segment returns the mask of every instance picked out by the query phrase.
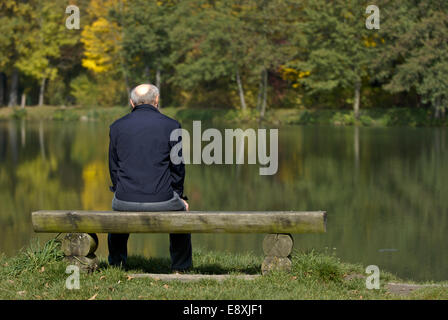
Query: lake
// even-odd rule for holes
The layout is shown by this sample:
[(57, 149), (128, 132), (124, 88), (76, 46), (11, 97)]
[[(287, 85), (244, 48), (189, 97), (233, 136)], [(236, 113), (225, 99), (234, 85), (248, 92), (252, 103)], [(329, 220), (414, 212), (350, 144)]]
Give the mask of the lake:
[[(445, 128), (375, 128), (296, 126), (278, 127), (279, 147), (278, 173), (270, 176), (259, 175), (259, 165), (186, 165), (185, 193), (189, 198), (190, 210), (220, 210), (225, 211), (262, 210), (326, 210), (328, 215), (327, 234), (294, 235), (296, 249), (325, 251), (336, 255), (344, 261), (378, 266), (403, 278), (417, 280), (448, 280), (448, 136)], [(30, 215), (32, 211), (48, 209), (111, 210), (112, 194), (109, 190), (108, 153), (108, 124), (97, 122), (36, 122), (12, 121), (0, 121), (0, 252), (13, 256), (35, 237), (43, 241), (57, 235), (35, 234), (32, 230)], [(237, 235), (193, 234), (193, 246), (209, 250), (262, 253), (261, 243), (264, 235)], [(129, 243), (129, 253), (153, 257), (169, 257), (167, 234), (132, 234)], [(105, 257), (107, 253), (106, 235), (101, 235), (98, 255)], [(183, 128), (191, 128), (193, 123), (184, 121)], [(203, 130), (210, 127), (202, 123)]]

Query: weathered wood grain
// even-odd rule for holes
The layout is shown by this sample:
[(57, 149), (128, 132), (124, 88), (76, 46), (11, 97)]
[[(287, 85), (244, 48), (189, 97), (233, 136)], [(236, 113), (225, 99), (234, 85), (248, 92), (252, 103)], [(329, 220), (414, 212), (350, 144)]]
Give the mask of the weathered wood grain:
[(32, 213), (32, 223), (35, 232), (94, 233), (292, 233), (321, 233), (326, 231), (326, 213), (322, 211), (307, 212), (285, 211), (257, 212), (200, 212), (196, 211), (184, 212), (129, 212), (107, 211), (38, 211)]
[(89, 254), (93, 254), (96, 250), (98, 246), (98, 238), (95, 233), (90, 234), (84, 233), (68, 233), (62, 240), (61, 248), (66, 256), (88, 256)]
[(79, 256), (65, 256), (64, 259), (65, 262), (70, 265), (75, 265), (79, 267), (81, 272), (85, 272), (90, 273), (94, 271), (98, 268), (98, 258), (93, 254), (90, 255), (85, 257)]
[(265, 255), (269, 256), (286, 257), (290, 255), (293, 247), (293, 237), (289, 234), (268, 234), (263, 241), (263, 250)]

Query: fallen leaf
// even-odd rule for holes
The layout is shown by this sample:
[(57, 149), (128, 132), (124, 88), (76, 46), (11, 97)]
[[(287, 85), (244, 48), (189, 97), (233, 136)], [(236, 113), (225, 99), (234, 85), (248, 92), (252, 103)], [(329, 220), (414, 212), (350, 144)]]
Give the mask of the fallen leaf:
[(133, 277), (129, 275), (128, 274), (127, 279), (128, 281), (134, 279), (134, 277)]
[(91, 297), (87, 300), (95, 300), (98, 294), (97, 292), (96, 294), (95, 294)]
[(45, 287), (48, 288), (49, 288), (49, 283), (45, 283)]
[(17, 292), (19, 295), (22, 295), (26, 293), (26, 291), (21, 291)]
[(9, 283), (14, 284), (14, 281), (12, 280), (7, 280)]
[(116, 283), (119, 284), (121, 283), (121, 280), (120, 280)]
[(45, 271), (45, 267), (43, 265), (41, 269), (39, 272), (42, 273)]
[(166, 284), (162, 286), (166, 289), (167, 289), (170, 287)]
[(103, 275), (103, 276), (100, 277), (99, 280), (102, 280), (106, 278), (107, 277)]

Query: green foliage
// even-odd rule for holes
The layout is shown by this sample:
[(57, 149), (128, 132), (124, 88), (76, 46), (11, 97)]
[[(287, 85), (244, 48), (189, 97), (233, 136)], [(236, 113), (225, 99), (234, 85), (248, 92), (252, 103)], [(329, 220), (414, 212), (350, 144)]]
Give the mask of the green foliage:
[(13, 115), (12, 113), (12, 118), (17, 119), (22, 119), (26, 118), (27, 114), (27, 110), (24, 108), (14, 108)]
[(448, 2), (441, 0), (422, 1), (388, 2), (383, 25), (379, 33), (385, 40), (385, 44), (375, 57), (374, 65), (377, 71), (376, 78), (384, 83), (384, 88), (392, 93), (399, 92), (410, 92), (414, 89), (421, 98), (423, 103), (431, 105), (437, 118), (443, 113), (448, 106), (448, 83), (446, 75), (448, 71), (448, 19)]
[(92, 81), (86, 74), (82, 74), (76, 78), (70, 83), (71, 93), (76, 99), (76, 103), (82, 106), (94, 106), (97, 104), (99, 91), (97, 87), (96, 82)]
[(300, 117), (297, 123), (302, 124), (313, 124), (315, 123), (315, 119), (312, 114), (312, 113), (306, 110), (302, 112), (301, 111)]
[(46, 95), (48, 98), (47, 100), (49, 105), (54, 105), (59, 106), (64, 105), (69, 102), (67, 98), (69, 91), (64, 81), (65, 80), (60, 77), (58, 77), (48, 83), (48, 87)]
[(20, 49), (20, 57), (16, 64), (23, 73), (31, 76), (38, 80), (45, 79), (53, 80), (56, 76), (57, 72), (57, 68), (51, 64), (51, 60), (60, 57), (62, 47), (74, 45), (78, 40), (76, 34), (70, 34), (68, 29), (65, 26), (65, 18), (59, 13), (64, 11), (66, 3), (60, 0), (54, 1), (29, 1), (32, 8), (33, 18), (29, 23), (35, 24), (30, 26), (31, 32), (25, 35), (30, 41), (30, 45)]
[(174, 7), (171, 1), (160, 2), (140, 0), (135, 0), (131, 5), (127, 7), (125, 12), (113, 11), (111, 15), (111, 19), (122, 24), (123, 30), (123, 55), (126, 62), (126, 70), (140, 81), (156, 80), (154, 77), (157, 70), (161, 70), (169, 66), (170, 62), (170, 40), (168, 33), (171, 27), (168, 17), (172, 14)]
[(79, 119), (79, 115), (71, 109), (57, 109), (53, 114), (52, 120), (63, 121), (72, 121), (77, 120)]
[(342, 112), (336, 112), (333, 117), (332, 119), (332, 123), (335, 125), (352, 125), (355, 123), (355, 119), (354, 116), (352, 112), (348, 113)]
[(373, 123), (373, 119), (369, 116), (365, 115), (361, 115), (359, 119), (359, 120), (363, 126), (371, 126)]
[(30, 246), (22, 249), (16, 257), (10, 259), (4, 271), (9, 276), (17, 276), (25, 272), (36, 271), (43, 267), (61, 260), (63, 257), (63, 253), (60, 248), (60, 241), (53, 239), (42, 244), (37, 240), (31, 242)]
[(305, 277), (314, 277), (321, 281), (328, 282), (326, 281), (338, 282), (342, 282), (343, 275), (347, 272), (346, 268), (337, 257), (329, 255), (325, 255), (314, 252), (316, 251), (312, 251), (306, 254), (301, 254), (297, 253), (292, 256), (296, 259), (293, 260), (294, 272), (301, 275)]
[[(448, 102), (448, 41), (448, 4), (445, 0), (416, 1), (396, 1), (380, 0), (375, 3), (381, 10), (380, 30), (368, 30), (365, 25), (367, 4), (356, 0), (224, 1), (193, 0), (189, 1), (157, 1), (81, 0), (82, 31), (66, 30), (64, 11), (66, 1), (35, 0), (23, 2), (7, 0), (0, 3), (0, 23), (4, 31), (0, 34), (0, 71), (7, 75), (8, 89), (14, 69), (20, 71), (20, 90), (37, 95), (43, 79), (47, 79), (47, 101), (54, 105), (106, 106), (127, 105), (129, 89), (140, 82), (153, 82), (161, 87), (163, 106), (178, 106), (190, 108), (256, 109), (266, 120), (271, 116), (263, 114), (267, 105), (276, 108), (334, 108), (343, 111), (351, 104), (356, 105), (355, 92), (360, 92), (362, 109), (402, 107), (432, 109), (432, 117), (443, 118)], [(301, 118), (289, 121), (302, 124), (315, 122), (315, 115), (303, 113)], [(366, 125), (376, 125), (376, 120), (364, 117), (357, 120)], [(342, 114), (335, 117), (336, 123), (352, 123)], [(444, 124), (445, 120), (436, 120), (434, 124)]]

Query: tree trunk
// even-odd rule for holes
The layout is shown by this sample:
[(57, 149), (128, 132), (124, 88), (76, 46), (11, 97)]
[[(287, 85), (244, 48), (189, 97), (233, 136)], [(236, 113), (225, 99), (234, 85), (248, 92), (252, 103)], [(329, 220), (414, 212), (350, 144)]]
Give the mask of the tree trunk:
[(354, 96), (354, 100), (353, 105), (354, 115), (355, 119), (359, 119), (360, 98), (360, 96), (361, 83), (359, 80), (355, 82)]
[(439, 98), (437, 98), (435, 102), (435, 109), (434, 118), (436, 119), (445, 118), (445, 108), (442, 104)]
[(46, 83), (46, 78), (44, 77), (41, 81), (41, 83), (39, 95), (39, 99), (38, 104), (39, 106), (43, 106), (44, 100), (45, 87)]
[(261, 120), (262, 119), (264, 118), (267, 104), (267, 87), (268, 73), (266, 69), (264, 69), (263, 80), (263, 99), (261, 107), (260, 116)]
[(236, 77), (238, 88), (241, 103), (241, 107), (244, 112), (247, 109), (244, 94), (244, 90), (242, 84), (242, 80), (241, 82), (239, 71), (237, 66), (236, 71)]
[(18, 83), (19, 73), (17, 69), (15, 68), (14, 67), (11, 77), (11, 83), (9, 99), (8, 106), (11, 107), (16, 106), (18, 101), (17, 102), (18, 94)]
[(161, 108), (161, 72), (160, 68), (157, 68), (156, 73), (156, 86), (159, 90), (159, 98), (158, 107)]
[(435, 111), (434, 116), (435, 119), (439, 119), (440, 115), (439, 112), (439, 108), (437, 107), (435, 107)]
[(0, 107), (4, 105), (5, 97), (6, 80), (6, 76), (4, 72), (0, 72)]

